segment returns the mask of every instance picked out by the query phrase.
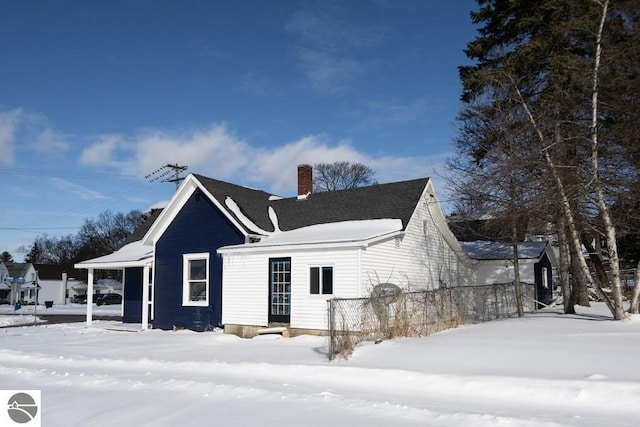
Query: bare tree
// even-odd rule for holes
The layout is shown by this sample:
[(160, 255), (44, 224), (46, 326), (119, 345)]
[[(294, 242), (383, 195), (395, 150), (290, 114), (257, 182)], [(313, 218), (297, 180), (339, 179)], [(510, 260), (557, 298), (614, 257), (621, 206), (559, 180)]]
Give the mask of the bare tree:
[(71, 265), (80, 261), (108, 254), (120, 248), (126, 239), (144, 221), (145, 216), (136, 209), (127, 214), (119, 213), (114, 214), (110, 211), (102, 212), (96, 219), (86, 218), (77, 235), (57, 236), (42, 235), (37, 237), (30, 249), (23, 248), (23, 252), (27, 253), (26, 258), (29, 262), (42, 264)]
[(353, 163), (346, 161), (338, 161), (331, 163), (319, 163), (314, 165), (314, 171), (313, 186), (315, 192), (320, 192), (341, 190), (354, 188), (378, 183), (374, 178), (375, 172), (369, 167), (360, 163)]
[(518, 316), (524, 316), (518, 250), (518, 242), (522, 240), (526, 226), (540, 204), (535, 201), (536, 194), (539, 193), (538, 159), (531, 155), (530, 145), (527, 132), (528, 128), (518, 116), (513, 100), (508, 100), (509, 92), (499, 85), (487, 89), (493, 99), (502, 99), (498, 104), (487, 103), (484, 97), (469, 104), (459, 117), (461, 126), (460, 135), (456, 140), (458, 152), (456, 157), (449, 160), (448, 166), (453, 175), (449, 180), (458, 195), (468, 199), (474, 199), (475, 214), (491, 218), (491, 224), (484, 229), (492, 235), (478, 239), (509, 241), (513, 251), (514, 281)]
[(103, 212), (95, 219), (87, 218), (78, 233), (80, 248), (83, 258), (89, 258), (95, 256), (99, 256), (110, 253), (120, 248), (127, 237), (144, 221), (144, 217), (140, 211), (134, 210), (127, 214), (108, 211)]

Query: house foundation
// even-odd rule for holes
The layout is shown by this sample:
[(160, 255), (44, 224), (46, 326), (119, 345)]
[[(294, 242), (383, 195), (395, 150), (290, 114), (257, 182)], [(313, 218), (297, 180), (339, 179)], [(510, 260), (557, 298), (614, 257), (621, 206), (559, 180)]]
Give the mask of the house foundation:
[(224, 327), (224, 332), (230, 334), (236, 335), (242, 338), (252, 338), (256, 336), (271, 333), (278, 333), (285, 337), (292, 337), (304, 335), (323, 336), (328, 336), (327, 330), (295, 328), (279, 328), (259, 326), (249, 325), (227, 324)]

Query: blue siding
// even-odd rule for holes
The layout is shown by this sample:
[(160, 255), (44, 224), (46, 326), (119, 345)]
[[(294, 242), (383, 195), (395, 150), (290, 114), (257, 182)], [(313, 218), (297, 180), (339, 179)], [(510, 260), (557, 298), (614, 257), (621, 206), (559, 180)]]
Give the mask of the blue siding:
[[(197, 331), (203, 331), (221, 325), (222, 303), (222, 261), (215, 251), (222, 246), (243, 243), (244, 237), (200, 190), (196, 190), (158, 241), (155, 248), (155, 259), (154, 286), (155, 290), (153, 327), (160, 329), (171, 329), (175, 327), (187, 328)], [(210, 253), (209, 266), (209, 307), (182, 307), (183, 287), (183, 253)]]
[(143, 272), (143, 267), (136, 267), (134, 268), (125, 268), (124, 299), (123, 297), (124, 308), (123, 323), (142, 323), (142, 304)]

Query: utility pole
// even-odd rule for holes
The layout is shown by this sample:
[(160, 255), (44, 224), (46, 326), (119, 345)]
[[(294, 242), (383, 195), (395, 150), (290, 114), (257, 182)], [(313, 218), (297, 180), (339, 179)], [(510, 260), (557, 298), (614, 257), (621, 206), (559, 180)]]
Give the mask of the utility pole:
[(144, 177), (151, 182), (159, 181), (162, 182), (174, 182), (176, 186), (176, 191), (179, 187), (180, 183), (185, 178), (180, 176), (180, 173), (186, 171), (189, 167), (185, 165), (180, 165), (176, 164), (167, 164), (159, 168)]

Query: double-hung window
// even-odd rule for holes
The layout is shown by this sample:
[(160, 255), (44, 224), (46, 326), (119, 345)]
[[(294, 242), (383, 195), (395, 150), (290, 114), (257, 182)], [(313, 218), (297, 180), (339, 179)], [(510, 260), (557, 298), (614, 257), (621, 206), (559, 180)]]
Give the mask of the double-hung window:
[(333, 294), (333, 266), (319, 266), (317, 267), (310, 267), (310, 294), (323, 295), (328, 295)]
[(193, 254), (183, 254), (183, 306), (208, 306), (209, 302), (209, 253), (197, 253)]

